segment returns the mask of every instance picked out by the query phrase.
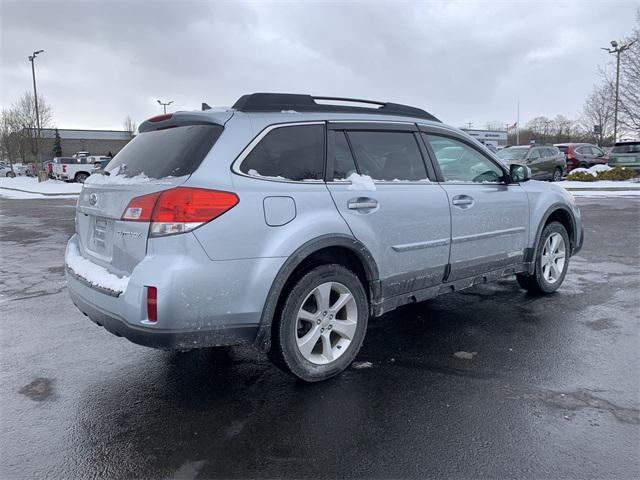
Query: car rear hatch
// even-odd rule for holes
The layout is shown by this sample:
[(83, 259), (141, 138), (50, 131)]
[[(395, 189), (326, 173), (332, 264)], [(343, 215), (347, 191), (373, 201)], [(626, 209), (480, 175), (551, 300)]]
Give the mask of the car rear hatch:
[[(206, 117), (199, 121), (188, 120), (193, 114), (187, 114), (185, 119), (168, 116), (156, 121), (152, 119), (141, 125), (141, 132), (118, 153), (104, 170), (104, 174), (94, 174), (85, 182), (77, 204), (76, 227), (81, 253), (86, 258), (119, 276), (129, 276), (135, 267), (146, 255), (150, 226), (149, 218), (135, 217), (140, 213), (135, 209), (131, 210), (132, 201), (138, 202), (139, 197), (175, 188), (184, 183), (198, 167), (211, 149), (223, 131), (223, 126)], [(122, 219), (126, 211), (129, 219)]]
[(640, 142), (620, 142), (614, 146), (609, 156), (609, 164), (623, 166), (631, 164), (633, 165), (640, 164)]

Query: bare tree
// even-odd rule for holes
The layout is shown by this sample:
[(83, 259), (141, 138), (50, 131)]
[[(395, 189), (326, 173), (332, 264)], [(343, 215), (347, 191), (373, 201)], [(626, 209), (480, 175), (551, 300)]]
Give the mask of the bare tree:
[(130, 138), (134, 136), (137, 129), (137, 126), (135, 121), (128, 115), (127, 115), (123, 123), (123, 127), (124, 131), (128, 133)]
[(11, 166), (18, 157), (19, 151), (19, 133), (20, 127), (16, 120), (15, 112), (11, 109), (3, 108), (0, 114), (0, 158), (9, 162)]
[[(596, 86), (591, 94), (585, 102), (580, 122), (585, 132), (594, 132), (589, 136), (596, 139), (597, 144), (601, 145), (612, 140), (613, 136), (614, 110), (614, 98), (613, 86), (608, 82), (600, 86)], [(596, 125), (600, 127), (600, 133), (596, 134), (593, 130)]]
[(495, 131), (504, 131), (506, 128), (506, 124), (505, 122), (497, 121), (493, 120), (495, 121), (489, 121), (485, 124), (485, 128), (486, 130)]
[(623, 44), (631, 44), (630, 48), (621, 55), (620, 64), (619, 122), (624, 127), (634, 134), (640, 137), (640, 7), (636, 15), (637, 25), (631, 36), (624, 39)]
[[(40, 152), (40, 139), (41, 131), (37, 129), (38, 124), (36, 114), (33, 94), (29, 92), (25, 92), (11, 107), (11, 117), (17, 130), (17, 134), (19, 141), (19, 151), (20, 155), (25, 162), (28, 159), (30, 154), (32, 160), (38, 160)], [(38, 102), (40, 122), (41, 129), (52, 127), (53, 118), (52, 109), (46, 102), (42, 96), (38, 96)]]

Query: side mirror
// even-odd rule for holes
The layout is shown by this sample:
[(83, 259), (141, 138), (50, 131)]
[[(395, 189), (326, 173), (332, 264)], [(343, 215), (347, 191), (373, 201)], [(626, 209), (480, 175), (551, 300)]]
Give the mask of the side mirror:
[(512, 181), (517, 183), (529, 181), (531, 177), (531, 171), (529, 167), (524, 165), (516, 164), (510, 164), (510, 176)]

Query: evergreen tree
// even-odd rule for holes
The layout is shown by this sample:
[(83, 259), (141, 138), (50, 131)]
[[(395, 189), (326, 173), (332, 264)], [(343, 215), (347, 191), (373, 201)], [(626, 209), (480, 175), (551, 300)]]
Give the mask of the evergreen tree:
[(58, 129), (56, 127), (55, 132), (53, 151), (53, 156), (56, 157), (60, 157), (62, 156), (62, 152), (61, 139)]

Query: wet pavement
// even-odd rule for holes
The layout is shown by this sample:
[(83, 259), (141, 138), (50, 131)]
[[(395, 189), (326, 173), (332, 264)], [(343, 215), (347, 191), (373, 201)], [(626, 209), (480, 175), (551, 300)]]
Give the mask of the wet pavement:
[(337, 478), (481, 477), (570, 478), (637, 478), (640, 473), (640, 245), (640, 199), (580, 199), (586, 234), (585, 249), (572, 260), (565, 283), (557, 294), (545, 297), (528, 296), (511, 278), (401, 309), (372, 321), (358, 361), (362, 363), (329, 382), (306, 386), (271, 366), (266, 357), (246, 347), (176, 353), (148, 350), (111, 335), (88, 321), (73, 307), (65, 289), (62, 264), (65, 241), (73, 232), (73, 200), (0, 200), (0, 478), (241, 478), (254, 477)]

